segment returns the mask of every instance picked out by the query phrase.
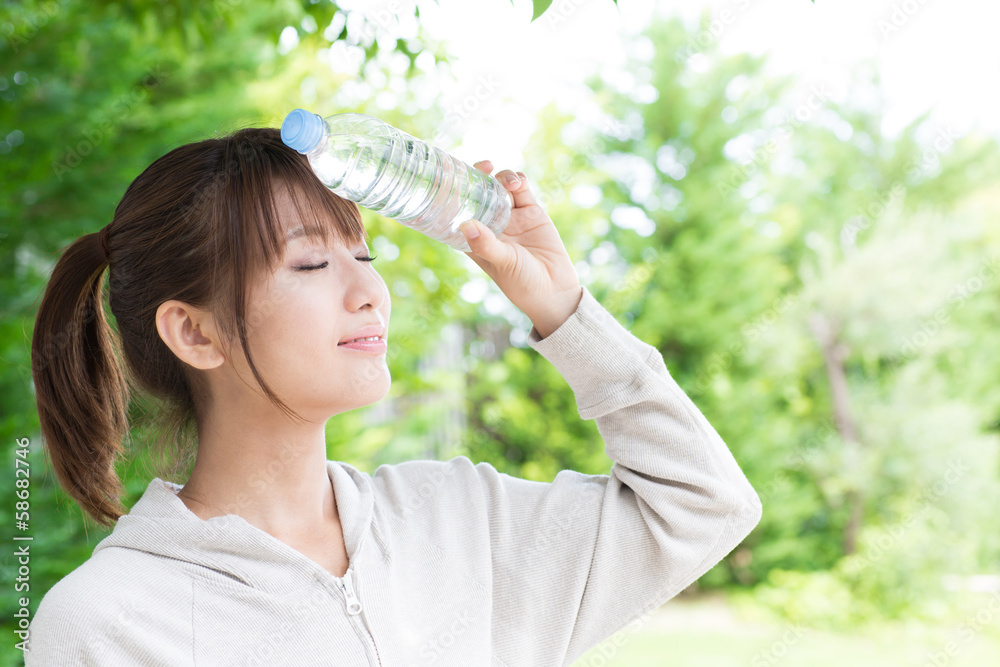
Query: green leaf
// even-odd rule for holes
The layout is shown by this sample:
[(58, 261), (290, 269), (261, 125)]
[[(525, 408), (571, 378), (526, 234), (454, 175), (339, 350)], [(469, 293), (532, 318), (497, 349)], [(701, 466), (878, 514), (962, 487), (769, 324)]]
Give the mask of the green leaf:
[(531, 21), (535, 20), (543, 14), (552, 4), (552, 0), (533, 0), (533, 15)]

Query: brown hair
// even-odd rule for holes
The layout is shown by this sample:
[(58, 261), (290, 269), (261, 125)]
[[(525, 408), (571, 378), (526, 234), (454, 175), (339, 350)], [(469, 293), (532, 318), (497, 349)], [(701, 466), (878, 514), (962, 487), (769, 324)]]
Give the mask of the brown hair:
[[(160, 404), (153, 417), (160, 422), (157, 450), (173, 452), (174, 470), (191, 461), (197, 444), (196, 425), (211, 401), (201, 373), (178, 359), (160, 338), (154, 321), (158, 305), (173, 298), (214, 313), (225, 340), (237, 339), (263, 395), (287, 414), (299, 417), (272, 392), (256, 368), (247, 345), (247, 298), (252, 282), (281, 262), (285, 242), (274, 201), (275, 188), (287, 187), (303, 220), (326, 221), (315, 230), (327, 244), (332, 232), (341, 244), (368, 240), (357, 205), (334, 194), (317, 179), (304, 156), (282, 144), (277, 128), (249, 128), (221, 137), (180, 146), (155, 161), (129, 185), (106, 232), (109, 261), (103, 257), (98, 233), (86, 234), (69, 245), (58, 258), (40, 303), (32, 337), (31, 362), (43, 442), (60, 484), (89, 516), (109, 527), (125, 512), (121, 502), (122, 486), (114, 466), (130, 430), (128, 411), (132, 392), (148, 395)], [(118, 330), (108, 324), (102, 303), (104, 268), (109, 267), (109, 304)]]

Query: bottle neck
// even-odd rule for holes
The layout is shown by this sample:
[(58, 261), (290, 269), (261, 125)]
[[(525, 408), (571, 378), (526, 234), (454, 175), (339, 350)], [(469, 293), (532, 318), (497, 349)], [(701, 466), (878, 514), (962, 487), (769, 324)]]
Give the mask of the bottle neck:
[(315, 158), (325, 151), (329, 140), (329, 128), (325, 122), (324, 122), (322, 135), (320, 139), (313, 148), (304, 154), (308, 158)]

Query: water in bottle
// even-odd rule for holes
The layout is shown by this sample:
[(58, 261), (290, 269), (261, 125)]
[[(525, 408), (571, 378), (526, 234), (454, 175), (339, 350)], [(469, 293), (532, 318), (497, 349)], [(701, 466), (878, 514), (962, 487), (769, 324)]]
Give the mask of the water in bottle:
[(499, 236), (508, 224), (512, 202), (511, 194), (496, 179), (434, 147), (371, 116), (357, 113), (336, 114), (325, 118), (297, 108), (285, 118), (281, 128), (281, 138), (286, 145), (305, 155), (319, 179), (338, 195), (390, 218), (461, 251), (471, 250), (457, 225), (471, 218), (478, 220)]

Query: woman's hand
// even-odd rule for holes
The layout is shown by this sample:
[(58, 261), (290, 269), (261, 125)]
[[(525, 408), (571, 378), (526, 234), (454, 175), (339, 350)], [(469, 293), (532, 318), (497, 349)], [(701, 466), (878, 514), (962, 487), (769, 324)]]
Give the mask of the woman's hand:
[[(510, 220), (499, 238), (478, 220), (462, 222), (460, 228), (465, 235), (472, 251), (465, 253), (485, 271), (512, 303), (525, 313), (543, 338), (553, 332), (575, 312), (583, 293), (575, 268), (553, 223), (545, 211), (538, 205), (523, 173), (504, 169), (495, 176), (514, 197)], [(489, 175), (494, 167), (488, 159), (472, 165)], [(469, 238), (476, 230), (480, 233), (477, 238)], [(507, 182), (512, 175), (515, 180)]]

